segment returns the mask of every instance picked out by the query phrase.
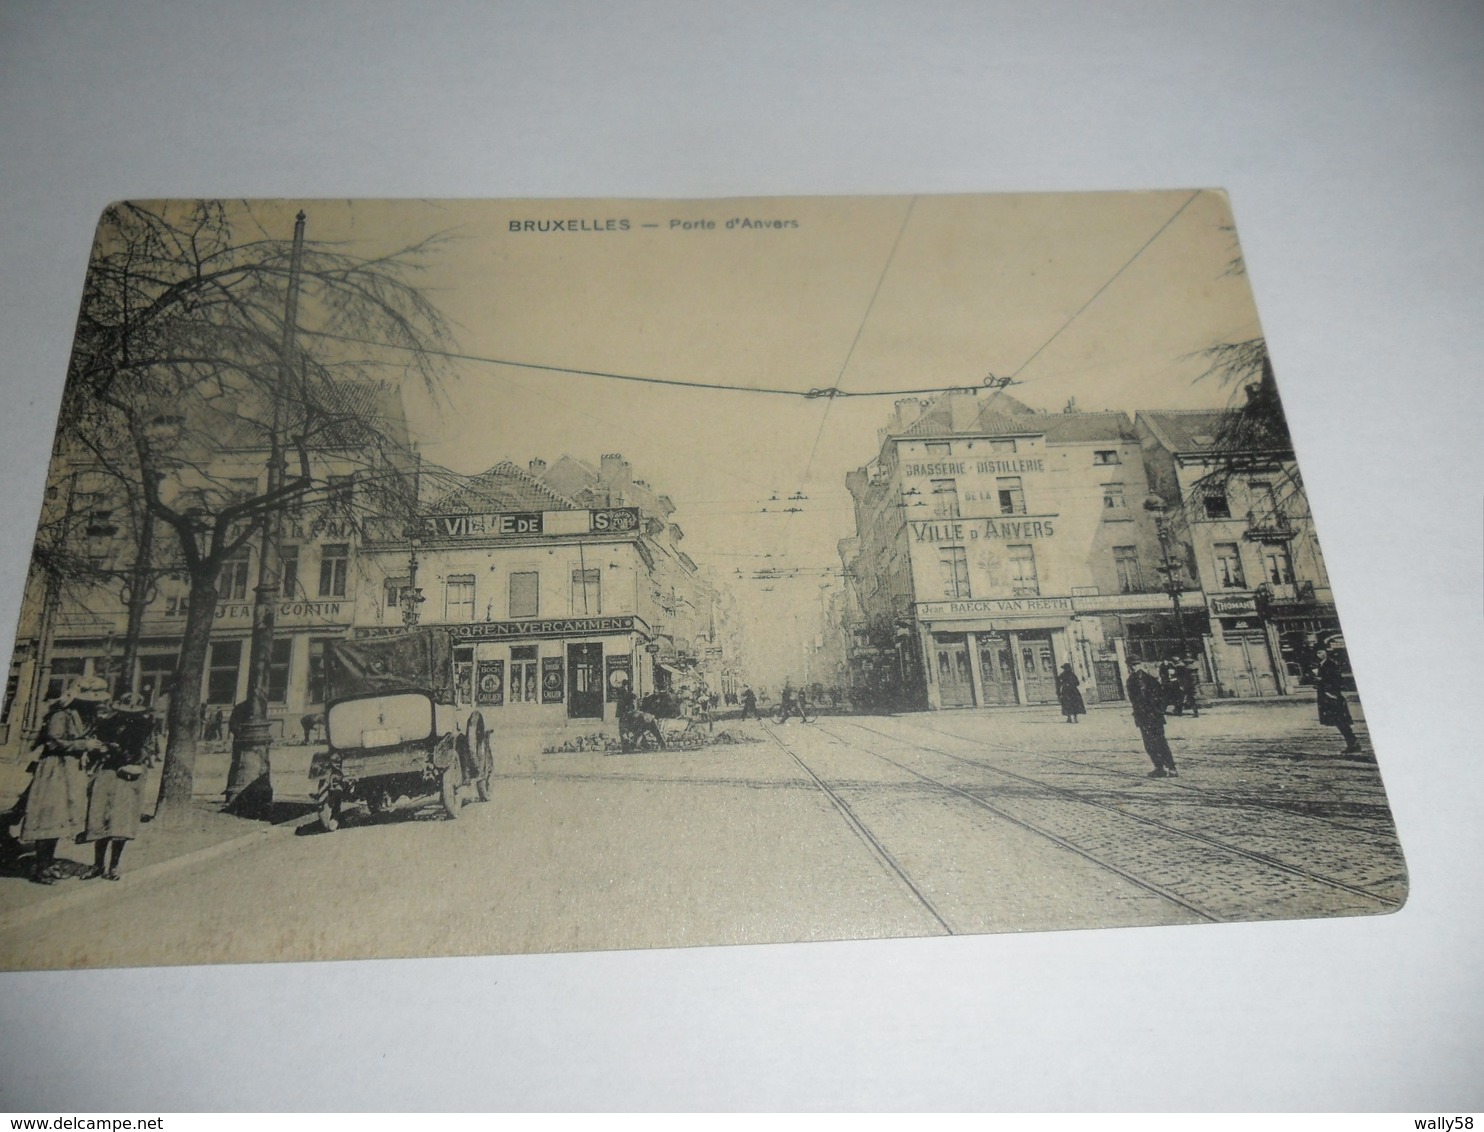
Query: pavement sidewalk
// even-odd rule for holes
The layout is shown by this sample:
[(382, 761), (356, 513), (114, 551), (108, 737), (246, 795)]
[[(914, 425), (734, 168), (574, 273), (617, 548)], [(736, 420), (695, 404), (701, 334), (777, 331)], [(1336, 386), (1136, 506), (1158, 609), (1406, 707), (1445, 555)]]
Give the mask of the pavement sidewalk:
[[(234, 850), (311, 818), (310, 793), (314, 787), (306, 771), (315, 746), (287, 745), (270, 751), (270, 775), (274, 788), (276, 822), (255, 821), (220, 812), (231, 758), (228, 750), (205, 750), (197, 754), (192, 809), (183, 822), (167, 827), (145, 818), (138, 838), (128, 844), (120, 864), (120, 882), (79, 879), (93, 860), (92, 844), (59, 843), (56, 854), (74, 876), (48, 886), (31, 883), (32, 846), (16, 844), (7, 837), (0, 853), (0, 928), (79, 903), (126, 885), (135, 885), (203, 859)], [(29, 781), (26, 761), (0, 760), (0, 812), (9, 811)], [(146, 784), (148, 797), (153, 798), (159, 787), (159, 771), (156, 767)]]

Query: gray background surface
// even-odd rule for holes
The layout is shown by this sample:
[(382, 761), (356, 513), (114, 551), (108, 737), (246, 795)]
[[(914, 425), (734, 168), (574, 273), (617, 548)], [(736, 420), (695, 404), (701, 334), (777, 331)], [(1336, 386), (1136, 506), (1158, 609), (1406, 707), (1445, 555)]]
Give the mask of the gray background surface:
[(1476, 733), (1481, 683), (1481, 411), (1476, 338), (1483, 301), (1484, 11), (1478, 3), (722, 4), (7, 4), (0, 5), (0, 450), (6, 471), (0, 506), (0, 626), (14, 623), (93, 225), (103, 204), (125, 196), (687, 196), (1225, 187), (1230, 193), (1411, 874), (1412, 899), (1400, 914), (1372, 919), (636, 953), (0, 976), (0, 1107), (56, 1111), (322, 1108), (1242, 1108), (1454, 1111), (1484, 1108), (1481, 848), (1484, 766)]

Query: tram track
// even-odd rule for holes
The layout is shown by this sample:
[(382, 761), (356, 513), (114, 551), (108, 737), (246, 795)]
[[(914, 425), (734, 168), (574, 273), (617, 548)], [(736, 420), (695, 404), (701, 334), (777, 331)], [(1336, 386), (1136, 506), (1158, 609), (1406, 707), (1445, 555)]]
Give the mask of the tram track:
[[(982, 747), (1017, 755), (1030, 755), (1094, 773), (1112, 775), (1130, 780), (1131, 785), (1141, 783), (1146, 776), (1143, 771), (1129, 771), (1022, 744), (976, 738), (972, 740), (965, 736), (915, 720), (900, 720), (905, 724), (949, 740), (971, 741)], [(1274, 807), (1286, 815), (1326, 825), (1334, 829), (1369, 837), (1375, 836), (1376, 831), (1349, 821), (1292, 807)], [(1262, 805), (1248, 797), (1193, 784), (1182, 779), (1166, 782), (1163, 789), (1179, 790), (1207, 798), (1235, 804)], [(837, 722), (851, 722), (838, 717)]]
[[(1381, 911), (1400, 907), (1400, 900), (1220, 839), (1184, 828), (1104, 802), (1079, 791), (1053, 784), (927, 744), (916, 744), (922, 749), (1039, 792), (1048, 792), (1063, 799), (1171, 837), (1182, 839), (1214, 852), (1238, 857), (1249, 863), (1290, 876), (1308, 884), (1340, 892), (1375, 903)], [(849, 749), (861, 751), (937, 788), (966, 799), (1015, 824), (1045, 838), (1107, 870), (1206, 919), (1220, 922), (1233, 918), (1112, 863), (1061, 836), (970, 791), (924, 773), (881, 752), (848, 740), (827, 726), (816, 725), (821, 733)], [(901, 738), (853, 720), (834, 718), (828, 723), (850, 727), (891, 742), (901, 742)]]

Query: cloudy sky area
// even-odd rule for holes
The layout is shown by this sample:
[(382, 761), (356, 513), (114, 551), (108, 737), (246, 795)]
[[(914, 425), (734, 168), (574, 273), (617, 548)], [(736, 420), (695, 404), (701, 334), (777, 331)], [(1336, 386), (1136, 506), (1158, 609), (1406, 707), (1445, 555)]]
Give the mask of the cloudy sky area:
[[(1229, 270), (1237, 249), (1224, 194), (1183, 190), (1134, 193), (666, 201), (307, 202), (308, 236), (369, 255), (444, 232), (448, 237), (417, 281), (450, 320), (459, 353), (522, 363), (697, 382), (800, 390), (834, 387), (853, 393), (979, 384), (990, 373), (1017, 379), (1011, 393), (1035, 408), (1057, 413), (1073, 398), (1080, 409), (1192, 408), (1225, 405), (1231, 391), (1201, 380), (1201, 350), (1261, 333), (1246, 278)], [(844, 474), (872, 458), (892, 397), (823, 400), (648, 385), (461, 360), (443, 405), (410, 391), (407, 406), (427, 458), (471, 474), (500, 461), (623, 453), (640, 477), (675, 498), (688, 552), (734, 579), (740, 605), (777, 628), (770, 669), (786, 664), (818, 618), (820, 579), (811, 575), (765, 589), (745, 575), (756, 566), (839, 567), (834, 542), (854, 531)], [(511, 222), (555, 220), (630, 225), (621, 231), (511, 231)], [(298, 202), (253, 207), (269, 231), (288, 236)], [(794, 222), (785, 228), (727, 227), (741, 218)], [(802, 514), (777, 514), (795, 491), (807, 496)]]

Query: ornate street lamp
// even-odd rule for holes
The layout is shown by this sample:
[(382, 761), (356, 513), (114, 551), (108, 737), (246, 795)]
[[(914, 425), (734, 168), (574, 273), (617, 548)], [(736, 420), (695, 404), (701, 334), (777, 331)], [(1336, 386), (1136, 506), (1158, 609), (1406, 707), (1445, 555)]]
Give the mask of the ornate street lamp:
[(1170, 551), (1171, 525), (1170, 507), (1163, 497), (1152, 493), (1143, 500), (1143, 509), (1153, 517), (1162, 554), (1162, 564), (1156, 568), (1163, 578), (1165, 592), (1170, 596), (1180, 642), (1182, 661), (1191, 655), (1184, 624), (1181, 600), (1180, 566), (1172, 560)]
[(424, 527), (420, 521), (414, 521), (405, 528), (404, 533), (409, 545), (408, 568), (408, 584), (401, 594), (402, 614), (404, 626), (412, 628), (418, 625), (420, 618), (419, 607), (426, 599), (421, 590), (417, 585), (417, 576), (419, 561), (417, 551), (423, 545)]

